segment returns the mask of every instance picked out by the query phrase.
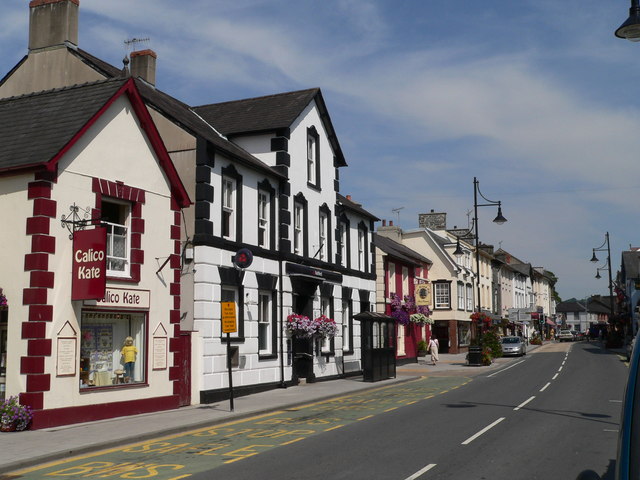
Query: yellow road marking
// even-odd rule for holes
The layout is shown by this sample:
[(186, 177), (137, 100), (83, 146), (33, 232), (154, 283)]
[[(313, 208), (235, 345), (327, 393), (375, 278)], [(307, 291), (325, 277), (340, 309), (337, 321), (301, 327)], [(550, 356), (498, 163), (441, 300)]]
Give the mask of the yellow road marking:
[(365, 420), (374, 416), (375, 415), (370, 415), (356, 419), (359, 421)]
[(323, 430), (326, 432), (331, 431), (342, 427), (345, 425), (339, 425)]

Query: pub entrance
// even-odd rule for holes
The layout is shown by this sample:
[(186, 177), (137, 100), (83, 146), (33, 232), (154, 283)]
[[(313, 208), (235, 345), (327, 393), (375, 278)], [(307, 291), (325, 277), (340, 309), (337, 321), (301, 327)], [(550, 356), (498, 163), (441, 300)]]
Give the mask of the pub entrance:
[[(291, 340), (291, 347), (293, 359), (293, 375), (292, 382), (297, 383), (299, 378), (304, 378), (307, 382), (311, 382), (315, 381), (315, 376), (313, 372), (313, 338), (293, 337)], [(319, 284), (318, 282), (299, 278), (292, 278), (293, 294), (293, 312), (313, 319), (313, 299)]]

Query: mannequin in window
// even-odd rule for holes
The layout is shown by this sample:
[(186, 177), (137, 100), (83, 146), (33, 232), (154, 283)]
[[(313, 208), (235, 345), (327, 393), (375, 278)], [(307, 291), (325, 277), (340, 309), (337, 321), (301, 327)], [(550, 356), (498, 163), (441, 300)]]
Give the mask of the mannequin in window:
[(125, 373), (125, 382), (128, 383), (133, 382), (134, 367), (138, 351), (136, 347), (133, 344), (133, 338), (129, 336), (125, 340), (124, 345), (121, 350), (121, 354), (123, 358), (124, 367)]

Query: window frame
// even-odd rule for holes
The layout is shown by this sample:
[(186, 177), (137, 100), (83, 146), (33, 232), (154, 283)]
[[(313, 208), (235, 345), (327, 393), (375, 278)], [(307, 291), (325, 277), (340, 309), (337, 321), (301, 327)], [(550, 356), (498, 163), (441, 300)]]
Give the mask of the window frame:
[[(448, 281), (433, 281), (433, 293), (434, 309), (441, 310), (451, 309), (451, 283)], [(438, 298), (446, 295), (446, 302), (438, 302)], [(446, 292), (438, 292), (438, 289), (445, 286)]]
[[(274, 312), (274, 292), (267, 290), (258, 290), (258, 353), (260, 357), (269, 356), (273, 354), (274, 350), (274, 344), (273, 340), (274, 330), (274, 321), (275, 317)], [(266, 308), (263, 302), (266, 297), (267, 301)], [(265, 347), (261, 347), (262, 342), (267, 345)], [(263, 339), (262, 333), (266, 327)], [(265, 312), (267, 316), (266, 321), (264, 317)]]
[[(258, 235), (257, 242), (258, 246), (266, 249), (270, 248), (270, 209), (271, 195), (263, 189), (258, 189), (258, 202), (257, 223)], [(260, 240), (262, 235), (262, 241)]]
[[(221, 237), (230, 240), (235, 240), (236, 236), (235, 216), (237, 209), (237, 197), (236, 193), (237, 189), (237, 184), (236, 180), (228, 176), (222, 176), (221, 182), (222, 198), (221, 206), (222, 210), (221, 229)], [(228, 199), (229, 204), (226, 203)]]
[(307, 151), (307, 185), (316, 189), (320, 189), (320, 136), (315, 126), (307, 127), (307, 135), (306, 139)]
[[(131, 278), (131, 250), (132, 246), (131, 235), (131, 225), (133, 205), (129, 202), (111, 197), (101, 198), (101, 218), (104, 218), (104, 212), (105, 204), (114, 205), (121, 209), (124, 208), (124, 224), (119, 224), (101, 219), (101, 225), (107, 227), (107, 243), (106, 248), (107, 262), (106, 273), (107, 277), (118, 278)], [(113, 227), (119, 227), (126, 231), (124, 244), (125, 257), (117, 257), (118, 260), (124, 262), (124, 266), (123, 270), (116, 270), (109, 268), (110, 260), (114, 258), (113, 255), (109, 255), (109, 251), (113, 252), (113, 247), (110, 248), (114, 234), (110, 232)]]

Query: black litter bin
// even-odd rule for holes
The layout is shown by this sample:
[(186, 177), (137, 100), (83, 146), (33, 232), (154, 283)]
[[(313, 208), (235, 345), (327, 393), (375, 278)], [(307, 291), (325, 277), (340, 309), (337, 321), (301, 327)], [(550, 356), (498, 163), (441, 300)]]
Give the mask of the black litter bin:
[(483, 366), (482, 359), (482, 346), (470, 346), (468, 354), (468, 365), (473, 366)]

